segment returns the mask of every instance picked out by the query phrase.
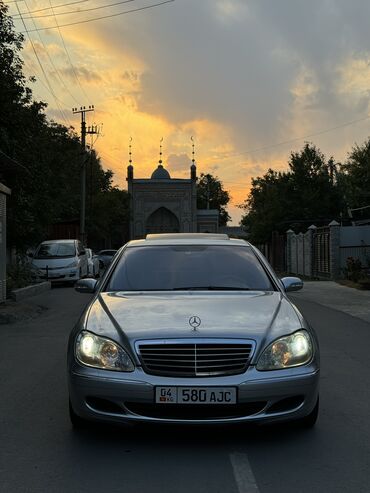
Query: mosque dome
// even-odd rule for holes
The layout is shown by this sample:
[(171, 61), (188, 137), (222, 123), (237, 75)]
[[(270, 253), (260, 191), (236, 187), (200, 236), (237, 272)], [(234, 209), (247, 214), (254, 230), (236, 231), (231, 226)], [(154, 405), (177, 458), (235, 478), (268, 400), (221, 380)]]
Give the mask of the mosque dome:
[(159, 164), (157, 168), (158, 169), (155, 169), (151, 176), (151, 179), (171, 179), (169, 172), (164, 168), (162, 164)]

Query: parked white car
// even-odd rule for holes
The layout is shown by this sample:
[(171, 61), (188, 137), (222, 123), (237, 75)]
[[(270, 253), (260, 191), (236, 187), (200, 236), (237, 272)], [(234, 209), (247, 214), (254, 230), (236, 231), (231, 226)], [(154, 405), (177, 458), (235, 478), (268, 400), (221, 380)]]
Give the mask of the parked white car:
[(88, 263), (88, 277), (92, 277), (94, 278), (98, 276), (100, 271), (99, 260), (97, 256), (93, 254), (92, 250), (90, 248), (86, 248), (85, 250), (87, 255)]
[(88, 276), (88, 261), (86, 251), (81, 242), (75, 239), (67, 239), (65, 240), (56, 240), (44, 241), (39, 245), (32, 256), (31, 265), (37, 278), (42, 279), (47, 279), (54, 282), (74, 282), (84, 277)]

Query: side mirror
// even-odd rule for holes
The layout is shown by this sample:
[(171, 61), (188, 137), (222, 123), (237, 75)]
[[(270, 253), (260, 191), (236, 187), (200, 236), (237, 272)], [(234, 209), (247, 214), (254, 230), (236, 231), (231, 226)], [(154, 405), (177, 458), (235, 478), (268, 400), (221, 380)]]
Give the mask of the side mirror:
[(300, 278), (296, 277), (285, 277), (280, 280), (283, 284), (286, 292), (288, 292), (297, 291), (302, 289), (304, 284), (302, 280)]
[(75, 285), (75, 289), (77, 292), (90, 294), (95, 292), (97, 285), (97, 280), (90, 278), (87, 278), (83, 279), (79, 279)]

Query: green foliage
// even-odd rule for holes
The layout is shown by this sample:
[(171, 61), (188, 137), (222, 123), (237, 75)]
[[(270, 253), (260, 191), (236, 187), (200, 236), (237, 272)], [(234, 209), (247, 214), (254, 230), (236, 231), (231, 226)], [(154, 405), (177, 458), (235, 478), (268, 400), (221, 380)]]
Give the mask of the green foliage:
[(89, 242), (97, 248), (103, 248), (107, 247), (118, 248), (124, 244), (128, 238), (129, 212), (129, 195), (126, 191), (118, 189), (117, 187), (112, 187), (107, 190), (101, 191), (93, 196), (88, 217), (87, 226)]
[(338, 216), (343, 208), (343, 201), (341, 189), (334, 177), (335, 164), (332, 159), (326, 160), (324, 155), (312, 144), (306, 143), (302, 150), (291, 154), (288, 164), (289, 168), (287, 172), (278, 172), (271, 169), (263, 176), (252, 179), (252, 186), (249, 196), (240, 207), (245, 211), (240, 224), (251, 234), (251, 241), (258, 243), (265, 242), (270, 238), (272, 231), (283, 232), (290, 228), (299, 228), (302, 223), (306, 227), (315, 222), (329, 221)]
[(361, 261), (352, 257), (348, 257), (346, 261), (346, 268), (344, 269), (344, 273), (347, 279), (348, 279), (354, 282), (358, 282), (363, 276), (362, 267)]
[(343, 174), (342, 179), (346, 192), (346, 199), (349, 207), (352, 208), (362, 207), (370, 205), (370, 137), (364, 144), (360, 146), (356, 144), (352, 149), (348, 156), (346, 163), (342, 167)]
[(231, 219), (227, 211), (227, 205), (230, 200), (230, 196), (228, 192), (223, 189), (222, 181), (210, 174), (204, 174), (202, 173), (198, 179), (197, 186), (197, 209), (207, 209), (207, 205), (209, 200), (209, 208), (219, 210), (219, 226), (226, 226), (227, 222)]
[(7, 267), (7, 281), (6, 279), (7, 294), (9, 294), (12, 290), (24, 287), (32, 284), (33, 280), (32, 275), (32, 271), (29, 263), (25, 257), (18, 256), (15, 263), (12, 264)]

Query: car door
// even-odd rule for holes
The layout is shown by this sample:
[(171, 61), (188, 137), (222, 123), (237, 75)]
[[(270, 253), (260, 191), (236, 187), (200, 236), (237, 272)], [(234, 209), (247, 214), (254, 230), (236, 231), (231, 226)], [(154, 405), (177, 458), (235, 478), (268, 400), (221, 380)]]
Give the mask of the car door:
[(79, 259), (80, 268), (81, 276), (88, 276), (88, 262), (87, 253), (84, 247), (80, 241), (78, 241), (77, 247)]

